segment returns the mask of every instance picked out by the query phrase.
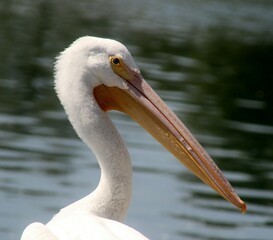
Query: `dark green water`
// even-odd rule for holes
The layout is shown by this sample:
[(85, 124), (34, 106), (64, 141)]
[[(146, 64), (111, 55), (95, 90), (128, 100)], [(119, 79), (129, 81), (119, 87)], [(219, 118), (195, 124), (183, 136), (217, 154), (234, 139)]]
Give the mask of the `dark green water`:
[(128, 47), (146, 79), (191, 130), (224, 172), (241, 197), (248, 205), (248, 212), (244, 216), (192, 175), (144, 131), (126, 116), (115, 112), (111, 115), (127, 144), (133, 161), (134, 171), (134, 192), (131, 206), (126, 223), (135, 228), (151, 239), (229, 240), (233, 239), (252, 240), (272, 240), (273, 230), (273, 23), (273, 2), (264, 0), (256, 1), (218, 1), (214, 0), (176, 1), (101, 1), (29, 1), (2, 0), (0, 4), (0, 233), (0, 239), (19, 239), (24, 228), (33, 221), (47, 222), (62, 207), (82, 197), (96, 187), (99, 177), (99, 170), (94, 157), (78, 139), (70, 126), (53, 90), (53, 66), (55, 56), (77, 38), (84, 35), (90, 35), (117, 39)]

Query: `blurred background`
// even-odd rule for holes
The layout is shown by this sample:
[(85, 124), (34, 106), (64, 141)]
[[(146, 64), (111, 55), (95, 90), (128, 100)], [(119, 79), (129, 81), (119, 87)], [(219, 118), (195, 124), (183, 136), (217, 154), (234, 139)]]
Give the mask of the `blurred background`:
[(126, 223), (152, 239), (165, 240), (187, 239), (192, 240), (270, 240), (273, 234), (273, 61), (273, 2), (269, 0), (236, 1), (232, 0), (167, 0), (110, 1), (72, 0), (1, 0), (0, 5), (0, 239), (19, 239), (24, 228), (33, 221), (47, 222), (61, 208), (91, 192), (98, 183), (100, 172), (95, 158), (76, 136), (66, 117), (53, 89), (53, 64), (58, 53), (79, 37), (85, 35), (113, 38), (126, 44), (145, 78), (190, 129), (223, 171), (241, 197), (248, 205), (248, 213), (243, 215), (196, 178), (164, 149), (147, 133), (125, 115), (114, 112), (110, 114), (129, 148), (134, 168), (134, 182), (133, 197)]

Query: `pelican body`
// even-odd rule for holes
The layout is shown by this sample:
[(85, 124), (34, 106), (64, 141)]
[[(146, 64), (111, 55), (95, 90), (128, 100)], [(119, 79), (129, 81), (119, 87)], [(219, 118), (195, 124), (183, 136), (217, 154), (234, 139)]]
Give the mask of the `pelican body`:
[(21, 240), (111, 240), (115, 239), (124, 240), (142, 240), (147, 238), (132, 228), (123, 224), (130, 202), (132, 185), (132, 168), (129, 154), (118, 132), (108, 116), (106, 111), (116, 110), (124, 112), (136, 121), (191, 171), (204, 182), (210, 186), (223, 197), (244, 212), (246, 211), (246, 204), (240, 199), (214, 162), (185, 126), (153, 90), (143, 78), (130, 53), (125, 46), (118, 42), (113, 40), (86, 36), (78, 39), (69, 47), (63, 51), (57, 59), (55, 66), (55, 89), (60, 100), (76, 133), (95, 155), (100, 166), (101, 174), (98, 186), (92, 193), (64, 208), (45, 225), (41, 223), (32, 223), (24, 230)]

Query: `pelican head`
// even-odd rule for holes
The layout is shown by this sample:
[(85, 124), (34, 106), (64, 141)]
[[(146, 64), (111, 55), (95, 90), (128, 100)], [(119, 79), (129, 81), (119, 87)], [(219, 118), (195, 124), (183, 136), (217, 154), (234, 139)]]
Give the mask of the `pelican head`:
[[(82, 37), (76, 41), (60, 55), (56, 67), (55, 88), (60, 99), (63, 104), (72, 124), (81, 137), (84, 133), (76, 125), (73, 115), (81, 114), (82, 118), (82, 125), (85, 125), (84, 121), (85, 113), (78, 111), (79, 105), (87, 105), (91, 108), (96, 109), (96, 113), (104, 113), (110, 110), (116, 110), (121, 111), (127, 114), (144, 128), (182, 163), (199, 178), (211, 187), (223, 197), (244, 212), (246, 211), (246, 205), (237, 195), (230, 184), (210, 157), (186, 127), (154, 91), (143, 78), (130, 53), (125, 46), (114, 40), (91, 37)], [(66, 103), (74, 101), (72, 105)], [(88, 95), (88, 99), (84, 98)], [(86, 119), (90, 116), (86, 115)]]

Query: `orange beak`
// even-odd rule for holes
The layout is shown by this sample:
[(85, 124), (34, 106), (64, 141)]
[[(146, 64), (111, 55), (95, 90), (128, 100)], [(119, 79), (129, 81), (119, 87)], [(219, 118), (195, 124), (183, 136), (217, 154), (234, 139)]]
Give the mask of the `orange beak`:
[(126, 89), (121, 89), (117, 87), (109, 87), (105, 85), (100, 85), (95, 88), (93, 93), (99, 105), (104, 111), (113, 110), (118, 110), (127, 114), (144, 128), (182, 163), (198, 177), (212, 188), (228, 201), (240, 209), (243, 214), (246, 210), (246, 205), (238, 196), (228, 181), (214, 162), (186, 127), (147, 83), (143, 78), (139, 71), (130, 68), (120, 59), (113, 64), (112, 59), (118, 57), (110, 57), (113, 72), (125, 80)]

